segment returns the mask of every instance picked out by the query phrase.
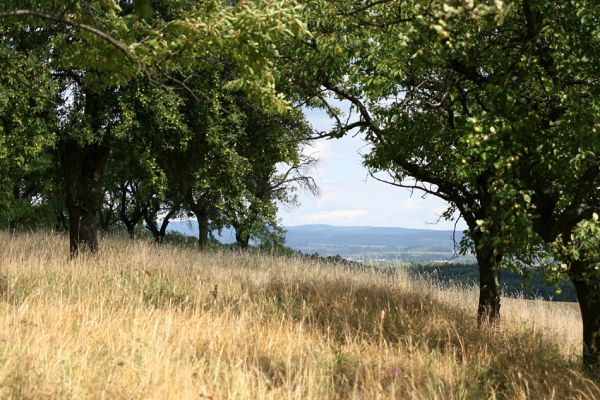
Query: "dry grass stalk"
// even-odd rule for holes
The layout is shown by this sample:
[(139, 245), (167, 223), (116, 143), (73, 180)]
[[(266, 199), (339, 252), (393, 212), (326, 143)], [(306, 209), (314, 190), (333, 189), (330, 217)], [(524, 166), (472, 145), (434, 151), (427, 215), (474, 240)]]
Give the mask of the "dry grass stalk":
[(581, 337), (578, 312), (573, 306), (540, 301), (504, 300), (502, 325), (495, 329), (478, 329), (474, 323), (475, 291), (466, 287), (442, 290), (399, 273), (393, 276), (368, 272), (352, 272), (298, 260), (228, 253), (201, 254), (197, 251), (107, 238), (100, 256), (67, 262), (67, 241), (63, 236), (38, 234), (14, 237), (0, 233), (0, 398), (45, 399), (405, 399), (534, 399), (600, 398), (600, 387), (577, 369), (576, 359)]

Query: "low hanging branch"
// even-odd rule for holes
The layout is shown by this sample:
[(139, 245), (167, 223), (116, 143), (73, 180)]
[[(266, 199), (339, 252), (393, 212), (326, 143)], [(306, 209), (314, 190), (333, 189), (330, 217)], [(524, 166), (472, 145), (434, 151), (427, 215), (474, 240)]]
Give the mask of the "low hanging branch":
[(93, 34), (104, 40), (123, 52), (128, 59), (136, 64), (141, 65), (141, 61), (134, 55), (126, 44), (118, 40), (106, 33), (92, 26), (74, 21), (68, 18), (61, 16), (57, 16), (33, 10), (14, 10), (16, 11), (0, 12), (0, 18), (30, 17), (34, 17), (51, 21), (73, 27)]

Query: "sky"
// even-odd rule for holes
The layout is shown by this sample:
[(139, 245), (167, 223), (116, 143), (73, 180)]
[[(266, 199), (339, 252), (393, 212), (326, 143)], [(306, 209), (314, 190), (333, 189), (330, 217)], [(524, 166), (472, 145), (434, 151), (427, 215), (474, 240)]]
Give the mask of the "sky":
[[(368, 153), (369, 146), (359, 137), (347, 136), (341, 139), (321, 140), (316, 141), (307, 152), (316, 156), (319, 160), (313, 175), (320, 191), (320, 196), (316, 197), (309, 193), (298, 193), (301, 205), (289, 210), (281, 206), (279, 214), (284, 226), (294, 226), (308, 224), (325, 224), (343, 226), (363, 226), (396, 227), (443, 230), (454, 228), (454, 222), (442, 220), (438, 217), (448, 208), (445, 202), (433, 196), (422, 197), (422, 193), (415, 191), (411, 196), (411, 191), (377, 181), (368, 175), (366, 168), (362, 164), (362, 154)], [(333, 125), (328, 116), (322, 111), (308, 109), (304, 111), (309, 122), (319, 131), (327, 130)], [(457, 229), (462, 230), (466, 225), (460, 220)]]

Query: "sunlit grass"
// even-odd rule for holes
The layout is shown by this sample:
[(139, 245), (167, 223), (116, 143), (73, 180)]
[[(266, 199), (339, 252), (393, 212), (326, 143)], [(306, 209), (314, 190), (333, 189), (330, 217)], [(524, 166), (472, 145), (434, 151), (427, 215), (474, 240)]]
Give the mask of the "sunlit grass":
[(577, 361), (580, 344), (580, 319), (573, 305), (521, 300), (504, 300), (502, 324), (496, 328), (478, 329), (474, 317), (476, 291), (469, 288), (439, 289), (424, 282), (413, 281), (401, 273), (392, 276), (374, 272), (354, 272), (309, 261), (221, 252), (201, 253), (195, 250), (106, 238), (100, 255), (67, 262), (67, 242), (64, 236), (39, 234), (13, 236), (0, 232), (0, 398), (63, 399), (131, 398), (136, 399), (404, 399), (503, 398), (507, 399), (572, 398), (600, 398), (600, 388), (579, 371)]

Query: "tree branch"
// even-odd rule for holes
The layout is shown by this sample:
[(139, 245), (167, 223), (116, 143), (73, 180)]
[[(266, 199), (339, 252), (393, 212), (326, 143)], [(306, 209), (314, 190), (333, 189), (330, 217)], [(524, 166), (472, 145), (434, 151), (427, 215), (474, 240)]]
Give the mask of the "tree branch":
[(51, 21), (73, 27), (93, 34), (97, 36), (115, 47), (125, 54), (128, 59), (136, 64), (141, 65), (141, 61), (134, 55), (126, 44), (118, 40), (106, 33), (92, 26), (74, 21), (68, 18), (61, 16), (57, 16), (33, 10), (22, 9), (24, 10), (18, 10), (0, 13), (0, 18), (23, 17), (34, 17)]
[(328, 81), (324, 81), (322, 85), (327, 89), (338, 95), (340, 97), (349, 101), (357, 108), (362, 120), (359, 125), (354, 124), (353, 128), (360, 126), (368, 128), (377, 136), (379, 140), (385, 143), (385, 139), (382, 131), (374, 122), (367, 108), (359, 98), (349, 93), (345, 90), (337, 86), (332, 84)]
[(371, 8), (380, 5), (388, 3), (393, 2), (393, 0), (378, 0), (380, 1), (376, 1), (370, 2), (365, 5), (361, 7), (358, 7), (349, 11), (341, 13), (342, 16), (352, 16), (352, 15), (366, 11)]
[(403, 181), (397, 181), (394, 177), (390, 175), (394, 181), (390, 181), (377, 177), (373, 171), (369, 170), (369, 175), (377, 181), (394, 186), (406, 189), (419, 190), (425, 193), (423, 197), (427, 194), (433, 195), (442, 199), (446, 201), (451, 202), (451, 198), (447, 195), (437, 190), (432, 189), (425, 186), (423, 182), (419, 182), (417, 181), (413, 184), (403, 183)]

